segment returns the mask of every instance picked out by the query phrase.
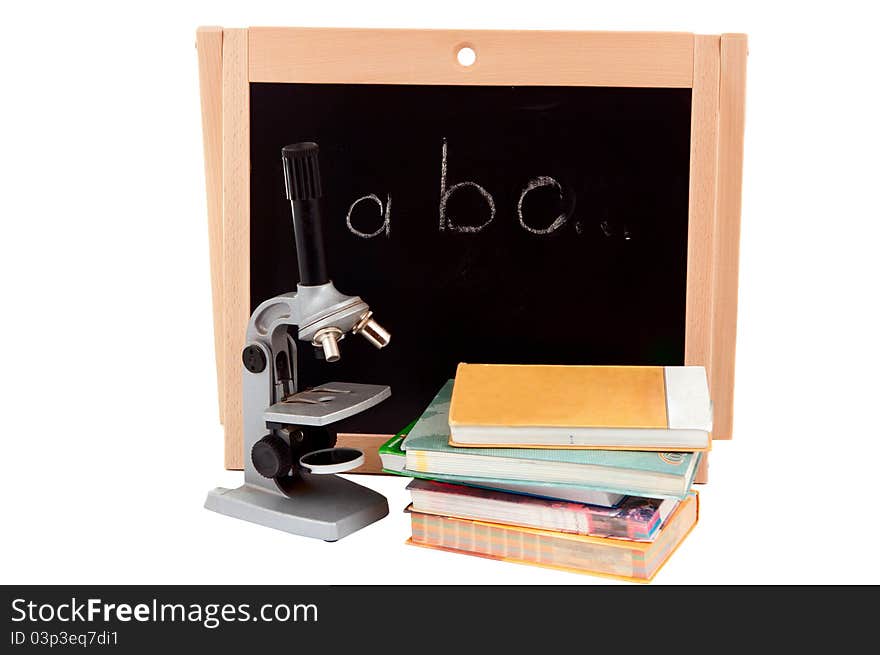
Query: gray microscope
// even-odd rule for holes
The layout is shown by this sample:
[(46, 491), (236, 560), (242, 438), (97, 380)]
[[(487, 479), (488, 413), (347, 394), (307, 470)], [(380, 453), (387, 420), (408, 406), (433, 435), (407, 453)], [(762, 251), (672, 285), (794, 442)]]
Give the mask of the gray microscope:
[(359, 297), (341, 294), (327, 276), (320, 211), (321, 187), (317, 144), (305, 141), (282, 148), (286, 194), (292, 210), (300, 278), (296, 292), (283, 294), (260, 304), (249, 319), (242, 357), (244, 484), (236, 489), (217, 488), (209, 493), (204, 507), (216, 512), (299, 535), (334, 541), (388, 515), (387, 499), (371, 490), (334, 474), (357, 468), (365, 460), (361, 450), (335, 447), (335, 438), (326, 426), (369, 409), (390, 396), (389, 386), (334, 382), (301, 391), (297, 380), (297, 339), (313, 346), (328, 363), (340, 359), (339, 343), (348, 333), (361, 334), (378, 349), (388, 344), (391, 336), (373, 320), (369, 306)]

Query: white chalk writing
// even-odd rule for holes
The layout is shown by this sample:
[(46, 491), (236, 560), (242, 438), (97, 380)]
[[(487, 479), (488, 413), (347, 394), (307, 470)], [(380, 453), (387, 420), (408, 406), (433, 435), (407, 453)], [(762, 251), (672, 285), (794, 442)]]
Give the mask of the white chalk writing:
[[(375, 194), (369, 194), (359, 198), (352, 203), (348, 211), (346, 218), (346, 224), (349, 230), (355, 235), (365, 239), (369, 239), (378, 236), (384, 232), (386, 237), (390, 239), (391, 233), (391, 194), (388, 195), (384, 208), (381, 199)], [(369, 200), (375, 202), (378, 207), (380, 217), (384, 217), (383, 223), (373, 232), (368, 233), (358, 230), (352, 223), (352, 214), (355, 208), (360, 202)]]
[(517, 207), (517, 211), (520, 223), (523, 228), (532, 233), (540, 235), (544, 235), (552, 233), (564, 225), (568, 218), (565, 213), (560, 213), (548, 227), (544, 228), (536, 228), (531, 226), (526, 223), (523, 215), (523, 202), (527, 194), (536, 189), (543, 187), (553, 187), (558, 191), (559, 199), (562, 200), (562, 190), (561, 186), (554, 178), (547, 176), (543, 176), (531, 179), (520, 195)]
[[(447, 139), (444, 137), (442, 147), (441, 173), (439, 216), (439, 227), (440, 231), (448, 230), (452, 232), (469, 233), (478, 233), (487, 227), (494, 219), (496, 210), (494, 200), (487, 190), (475, 182), (467, 181), (455, 184), (447, 189)], [(456, 191), (468, 187), (474, 188), (483, 196), (490, 210), (489, 218), (484, 223), (477, 225), (455, 225), (447, 215), (447, 205), (450, 198)]]

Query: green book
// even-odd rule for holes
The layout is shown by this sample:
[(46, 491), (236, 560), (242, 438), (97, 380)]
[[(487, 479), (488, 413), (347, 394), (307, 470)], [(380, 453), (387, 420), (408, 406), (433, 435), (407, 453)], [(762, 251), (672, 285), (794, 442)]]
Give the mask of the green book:
[(382, 464), (384, 472), (399, 474), (405, 467), (405, 453), (402, 449), (402, 444), (405, 438), (417, 421), (413, 421), (381, 446), (378, 451)]
[(575, 502), (606, 507), (615, 507), (626, 497), (622, 494), (604, 491), (573, 485), (564, 485), (542, 482), (531, 483), (513, 480), (485, 478), (478, 479), (455, 475), (431, 474), (412, 472), (405, 469), (406, 454), (402, 449), (402, 444), (410, 429), (415, 425), (415, 421), (378, 448), (383, 467), (383, 472), (408, 477), (462, 485), (496, 491), (501, 491), (556, 500)]
[(406, 436), (405, 468), (411, 474), (454, 475), (476, 480), (501, 479), (532, 483), (540, 482), (572, 485), (621, 494), (660, 498), (685, 498), (696, 474), (700, 453), (608, 450), (509, 448), (462, 448), (449, 445), (448, 415), (454, 381), (450, 380), (442, 388)]

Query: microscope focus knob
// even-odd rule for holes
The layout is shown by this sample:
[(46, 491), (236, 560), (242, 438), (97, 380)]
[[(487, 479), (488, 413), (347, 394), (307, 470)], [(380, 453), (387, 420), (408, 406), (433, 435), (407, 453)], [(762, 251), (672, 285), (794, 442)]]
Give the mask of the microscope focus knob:
[(269, 434), (258, 441), (252, 448), (251, 457), (253, 464), (258, 473), (267, 478), (274, 478), (285, 475), (290, 469), (293, 463), (290, 447), (285, 440), (275, 434)]

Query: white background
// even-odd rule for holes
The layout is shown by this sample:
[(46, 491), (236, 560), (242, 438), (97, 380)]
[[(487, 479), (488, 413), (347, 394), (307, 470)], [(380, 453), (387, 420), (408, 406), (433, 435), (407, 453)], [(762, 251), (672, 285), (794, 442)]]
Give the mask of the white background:
[(195, 30), (198, 25), (273, 25), (651, 30), (750, 34), (742, 235), (735, 441), (715, 445), (710, 484), (702, 489), (702, 521), (656, 579), (657, 583), (880, 582), (877, 554), (878, 403), (878, 237), (878, 124), (876, 23), (860, 8), (870, 3), (557, 2), (288, 2), (144, 3), (3, 3), (2, 40), (0, 283), (2, 287), (2, 435), (0, 583), (526, 583), (605, 584), (606, 580), (408, 547), (405, 479), (373, 477), (361, 480), (389, 497), (391, 516), (335, 544), (298, 538), (208, 512), (201, 506), (210, 487), (239, 485), (240, 474), (223, 470), (215, 378)]

